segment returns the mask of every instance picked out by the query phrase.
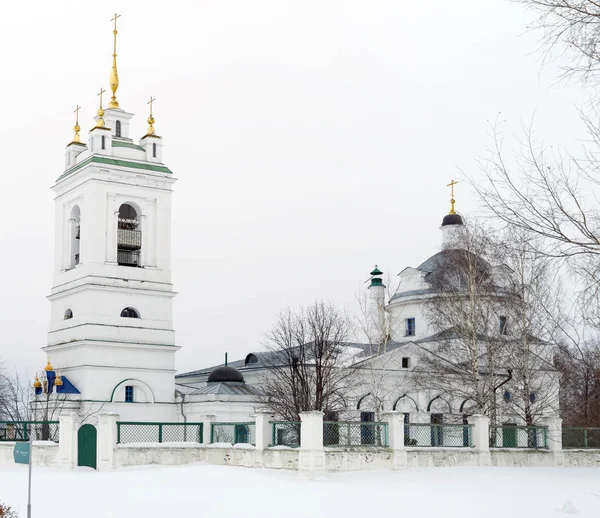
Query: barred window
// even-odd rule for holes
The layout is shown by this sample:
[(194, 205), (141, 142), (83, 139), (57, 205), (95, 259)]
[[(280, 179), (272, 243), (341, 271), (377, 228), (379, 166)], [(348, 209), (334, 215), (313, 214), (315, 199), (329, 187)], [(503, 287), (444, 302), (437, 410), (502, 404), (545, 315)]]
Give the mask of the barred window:
[(132, 386), (126, 386), (125, 389), (125, 402), (134, 402), (134, 387)]
[(117, 119), (115, 126), (115, 136), (117, 137), (121, 137), (121, 122), (118, 120)]

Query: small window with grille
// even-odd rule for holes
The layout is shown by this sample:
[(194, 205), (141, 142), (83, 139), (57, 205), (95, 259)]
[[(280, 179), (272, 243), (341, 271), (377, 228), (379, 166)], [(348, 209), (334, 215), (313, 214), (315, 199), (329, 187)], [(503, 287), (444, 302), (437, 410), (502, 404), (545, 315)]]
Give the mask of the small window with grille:
[(132, 386), (126, 386), (125, 389), (125, 402), (134, 402), (134, 387)]
[(156, 158), (157, 156), (157, 147), (156, 143), (153, 143), (152, 146), (152, 150), (153, 158)]
[(117, 137), (121, 137), (121, 122), (117, 120), (115, 124), (115, 136)]

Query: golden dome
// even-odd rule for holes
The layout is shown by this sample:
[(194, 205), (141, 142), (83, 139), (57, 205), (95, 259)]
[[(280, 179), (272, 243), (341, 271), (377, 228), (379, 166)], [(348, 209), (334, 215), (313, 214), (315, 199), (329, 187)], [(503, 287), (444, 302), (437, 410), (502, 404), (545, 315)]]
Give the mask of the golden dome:
[(36, 375), (36, 379), (33, 385), (33, 387), (37, 389), (37, 388), (41, 388), (42, 386), (41, 382), (40, 382), (38, 377)]
[(55, 381), (55, 386), (62, 386), (63, 384), (62, 380), (60, 375), (57, 375)]
[(44, 369), (46, 371), (52, 371), (54, 370), (50, 362), (50, 360), (48, 360), (47, 364)]

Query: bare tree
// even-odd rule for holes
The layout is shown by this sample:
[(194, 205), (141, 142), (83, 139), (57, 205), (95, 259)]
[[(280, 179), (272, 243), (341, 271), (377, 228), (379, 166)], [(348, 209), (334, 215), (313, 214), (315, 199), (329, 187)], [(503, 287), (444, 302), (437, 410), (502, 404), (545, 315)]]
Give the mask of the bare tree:
[(550, 259), (538, 253), (525, 234), (512, 233), (499, 236), (477, 222), (471, 222), (463, 231), (454, 249), (446, 250), (439, 255), (435, 266), (429, 276), (432, 292), (426, 304), (426, 312), (437, 334), (434, 346), (428, 344), (423, 358), (415, 368), (414, 379), (423, 388), (455, 400), (465, 414), (477, 412), (488, 414), (493, 424), (501, 417), (509, 417), (531, 425), (544, 415), (558, 413), (559, 373), (554, 364), (556, 347), (553, 341), (554, 314), (560, 293)]
[(425, 301), (425, 310), (436, 337), (434, 343), (426, 345), (423, 356), (413, 371), (414, 383), (424, 390), (449, 397), (459, 402), (466, 402), (465, 413), (488, 413), (494, 422), (496, 413), (495, 390), (506, 377), (506, 371), (501, 371), (502, 361), (502, 352), (499, 348), (499, 318), (502, 313), (498, 305), (506, 293), (499, 284), (491, 263), (494, 249), (487, 228), (473, 223), (464, 228), (456, 243), (456, 248), (446, 250), (436, 257), (436, 263), (426, 278), (431, 287), (429, 298)]
[(560, 371), (554, 366), (558, 348), (555, 341), (557, 316), (561, 298), (563, 294), (560, 278), (549, 257), (539, 253), (535, 245), (524, 232), (511, 232), (505, 234), (501, 243), (503, 262), (511, 270), (508, 279), (508, 297), (503, 299), (502, 308), (505, 314), (501, 322), (500, 335), (506, 358), (506, 366), (511, 369), (512, 378), (508, 386), (512, 393), (506, 399), (503, 411), (518, 417), (528, 425), (532, 425), (547, 413), (557, 414), (559, 409)]
[(267, 353), (263, 358), (268, 369), (262, 380), (264, 394), (264, 406), (284, 420), (298, 421), (300, 412), (311, 410), (320, 410), (328, 414), (345, 410), (345, 397), (351, 374), (347, 367), (349, 362), (346, 345), (351, 338), (351, 324), (347, 316), (341, 312), (330, 302), (318, 301), (295, 312), (288, 308), (280, 314), (274, 327), (267, 335)]
[(531, 28), (542, 32), (540, 48), (544, 61), (549, 61), (558, 56), (566, 57), (570, 64), (564, 67), (564, 76), (573, 76), (585, 82), (596, 82), (600, 73), (600, 3), (596, 0), (512, 0), (536, 13), (537, 19)]

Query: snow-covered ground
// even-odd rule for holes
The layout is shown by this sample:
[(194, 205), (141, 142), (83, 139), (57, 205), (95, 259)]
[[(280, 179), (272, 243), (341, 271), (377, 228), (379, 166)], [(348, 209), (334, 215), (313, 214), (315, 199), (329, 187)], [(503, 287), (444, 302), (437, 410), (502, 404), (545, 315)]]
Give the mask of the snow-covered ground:
[[(57, 516), (61, 518), (154, 517), (176, 516), (185, 513), (191, 517), (214, 518), (295, 518), (372, 517), (501, 518), (543, 518), (570, 515), (600, 518), (600, 468), (436, 468), (329, 474), (310, 480), (295, 472), (196, 464), (175, 467), (154, 466), (123, 469), (110, 473), (99, 473), (89, 469), (63, 470), (40, 468), (34, 469), (33, 484), (32, 517)], [(21, 518), (26, 516), (27, 482), (27, 466), (0, 467), (0, 500), (19, 510)]]

